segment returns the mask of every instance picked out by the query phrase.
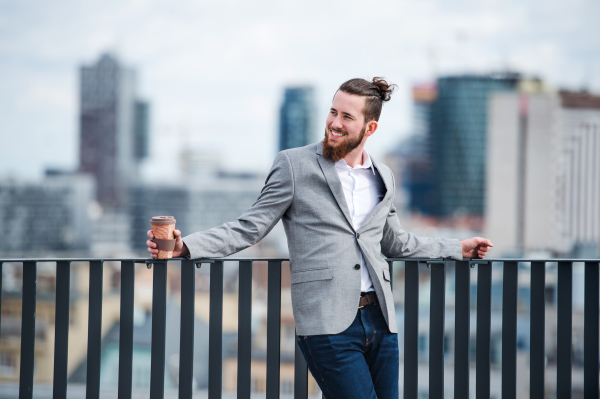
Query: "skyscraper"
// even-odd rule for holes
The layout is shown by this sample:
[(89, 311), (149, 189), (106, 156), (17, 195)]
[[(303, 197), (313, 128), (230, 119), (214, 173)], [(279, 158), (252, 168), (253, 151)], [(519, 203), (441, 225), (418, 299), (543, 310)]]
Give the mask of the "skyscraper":
[(314, 94), (314, 88), (307, 86), (289, 87), (285, 89), (283, 102), (280, 111), (279, 138), (279, 150), (281, 151), (286, 149), (304, 146), (313, 142), (314, 138), (315, 117)]
[(505, 90), (514, 91), (519, 80), (519, 75), (512, 73), (501, 74), (449, 76), (439, 78), (437, 84), (438, 96), (433, 106), (431, 124), (431, 144), (432, 152), (435, 200), (435, 216), (446, 217), (456, 215), (483, 216), (484, 206), (486, 155), (486, 134), (488, 98), (492, 92)]
[(138, 161), (147, 154), (148, 120), (148, 104), (141, 102), (136, 106), (135, 79), (135, 72), (121, 65), (114, 55), (104, 53), (97, 62), (90, 66), (82, 66), (80, 70), (80, 172), (93, 174), (97, 182), (97, 200), (105, 206), (120, 208), (126, 204), (127, 187), (136, 179)]

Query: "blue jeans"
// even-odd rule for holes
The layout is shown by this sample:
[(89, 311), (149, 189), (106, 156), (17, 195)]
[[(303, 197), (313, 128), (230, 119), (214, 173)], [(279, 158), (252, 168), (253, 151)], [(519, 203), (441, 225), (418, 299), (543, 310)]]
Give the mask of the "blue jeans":
[(317, 382), (326, 399), (398, 399), (399, 395), (398, 385), (399, 379), (399, 358), (397, 334), (390, 333), (378, 303), (359, 308), (355, 319), (348, 329), (338, 334), (328, 335), (298, 336), (298, 343), (313, 376)]

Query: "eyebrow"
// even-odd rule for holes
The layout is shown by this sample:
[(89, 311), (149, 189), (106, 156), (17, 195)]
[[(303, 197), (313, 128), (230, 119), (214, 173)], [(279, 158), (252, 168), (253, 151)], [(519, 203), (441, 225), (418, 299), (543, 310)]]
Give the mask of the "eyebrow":
[[(346, 112), (342, 112), (342, 115), (348, 116), (354, 119), (356, 119), (356, 117), (355, 116), (351, 114)], [(337, 110), (333, 107), (332, 107), (329, 109), (337, 112)]]

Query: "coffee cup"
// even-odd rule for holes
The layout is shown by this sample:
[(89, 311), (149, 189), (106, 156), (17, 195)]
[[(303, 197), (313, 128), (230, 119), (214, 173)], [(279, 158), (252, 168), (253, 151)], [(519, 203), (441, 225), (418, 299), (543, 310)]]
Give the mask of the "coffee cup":
[(168, 259), (172, 258), (176, 240), (174, 234), (176, 219), (172, 216), (156, 216), (151, 218), (151, 227), (154, 237), (155, 238), (151, 240), (156, 243), (158, 251), (157, 258), (160, 259)]

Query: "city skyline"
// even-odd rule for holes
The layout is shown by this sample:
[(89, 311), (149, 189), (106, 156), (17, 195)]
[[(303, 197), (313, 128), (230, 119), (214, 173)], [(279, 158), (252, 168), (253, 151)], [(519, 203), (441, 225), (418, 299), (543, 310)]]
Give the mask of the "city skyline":
[[(361, 2), (324, 4), (288, 3), (234, 4), (236, 12), (226, 14), (226, 5), (170, 5), (138, 1), (83, 6), (71, 1), (33, 7), (27, 3), (10, 1), (0, 6), (3, 34), (0, 38), (0, 110), (0, 136), (13, 150), (0, 159), (0, 177), (39, 178), (46, 167), (77, 168), (77, 67), (95, 60), (104, 51), (114, 49), (124, 62), (140, 71), (141, 95), (153, 101), (151, 154), (160, 149), (179, 149), (187, 143), (185, 135), (192, 135), (208, 149), (221, 149), (227, 169), (266, 172), (277, 149), (278, 110), (285, 85), (310, 84), (316, 88), (317, 128), (323, 124), (333, 92), (346, 78), (384, 76), (400, 87), (383, 111), (380, 127), (367, 149), (380, 160), (387, 149), (411, 131), (410, 88), (414, 82), (431, 80), (434, 76), (464, 72), (485, 72), (509, 69), (539, 76), (556, 87), (600, 89), (600, 76), (592, 73), (600, 68), (600, 39), (592, 19), (599, 5), (591, 1), (541, 3), (466, 2), (451, 5), (436, 1), (373, 4), (379, 18), (365, 18)], [(145, 176), (167, 177), (174, 170), (147, 165)], [(65, 17), (75, 12), (76, 18)]]

